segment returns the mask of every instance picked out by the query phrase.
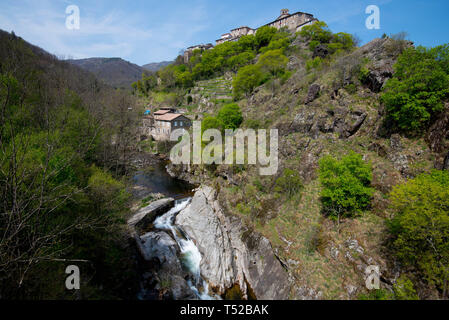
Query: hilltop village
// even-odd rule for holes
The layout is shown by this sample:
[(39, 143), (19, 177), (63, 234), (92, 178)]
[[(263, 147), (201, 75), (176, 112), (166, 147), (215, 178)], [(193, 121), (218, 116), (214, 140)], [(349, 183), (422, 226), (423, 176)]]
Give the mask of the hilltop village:
[[(286, 28), (293, 32), (299, 32), (304, 26), (312, 24), (319, 20), (312, 15), (313, 14), (301, 12), (296, 12), (292, 14), (289, 13), (289, 9), (282, 9), (278, 18), (271, 22), (263, 25), (278, 28), (276, 29)], [(255, 34), (258, 28), (254, 29), (247, 26), (241, 26), (223, 34), (220, 38), (216, 40), (216, 45), (218, 45), (230, 41), (238, 41), (242, 36)], [(211, 43), (206, 44), (199, 44), (187, 48), (184, 53), (184, 60), (187, 64), (194, 50), (208, 50), (214, 47)]]
[[(150, 136), (157, 141), (164, 141), (169, 140), (170, 135), (173, 130), (180, 128), (188, 129), (191, 125), (191, 121), (178, 110), (174, 108), (162, 108), (156, 111), (152, 106), (146, 113), (143, 120), (143, 125), (140, 130), (143, 135)], [(288, 9), (282, 9), (279, 16), (275, 20), (264, 25), (265, 26), (275, 27), (277, 29), (286, 28), (292, 32), (298, 32), (305, 26), (312, 24), (318, 21), (312, 14), (301, 12), (290, 13)], [(255, 34), (259, 28), (254, 29), (247, 26), (241, 26), (230, 31), (230, 32), (223, 34), (220, 38), (216, 40), (216, 45), (232, 41), (238, 41), (242, 36)], [(184, 62), (187, 63), (195, 50), (206, 50), (213, 49), (215, 45), (209, 44), (201, 44), (189, 47), (184, 53)]]

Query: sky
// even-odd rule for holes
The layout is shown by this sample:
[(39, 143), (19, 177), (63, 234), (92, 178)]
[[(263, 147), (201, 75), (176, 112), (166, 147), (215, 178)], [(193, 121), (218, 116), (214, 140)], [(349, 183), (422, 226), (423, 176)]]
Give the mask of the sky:
[[(385, 33), (389, 35), (401, 32), (407, 32), (408, 38), (418, 45), (431, 46), (449, 43), (449, 0), (443, 0), (287, 0), (188, 0), (157, 0), (95, 0), (1, 0), (0, 5), (0, 29), (11, 32), (61, 58), (119, 57), (139, 65), (154, 62), (173, 60), (183, 48), (202, 43), (214, 43), (223, 34), (234, 28), (244, 25), (256, 28), (276, 19), (281, 9), (288, 8), (292, 12), (300, 11), (313, 14), (316, 18), (327, 23), (333, 32), (348, 32), (356, 35), (363, 44)], [(71, 5), (77, 5), (80, 11), (80, 28), (71, 30), (66, 27), (66, 8)], [(380, 29), (367, 29), (365, 22), (369, 15), (365, 11), (368, 5), (377, 5), (380, 10)]]

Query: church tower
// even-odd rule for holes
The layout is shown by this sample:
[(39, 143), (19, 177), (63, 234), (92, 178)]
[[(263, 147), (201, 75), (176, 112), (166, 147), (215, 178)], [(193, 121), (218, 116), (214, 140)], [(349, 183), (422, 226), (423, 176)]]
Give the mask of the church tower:
[(281, 14), (278, 18), (277, 20), (287, 17), (291, 14), (289, 14), (289, 9), (282, 9), (280, 13)]

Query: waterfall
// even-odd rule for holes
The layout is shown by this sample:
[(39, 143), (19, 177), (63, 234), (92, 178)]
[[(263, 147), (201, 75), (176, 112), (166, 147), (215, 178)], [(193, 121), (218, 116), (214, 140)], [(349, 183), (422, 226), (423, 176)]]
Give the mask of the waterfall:
[(206, 300), (219, 299), (219, 297), (209, 295), (207, 282), (201, 277), (201, 271), (200, 266), (202, 257), (200, 252), (194, 243), (180, 227), (175, 225), (175, 218), (178, 213), (187, 207), (191, 200), (191, 198), (176, 200), (175, 205), (173, 208), (163, 215), (157, 218), (154, 222), (154, 227), (161, 230), (165, 230), (171, 232), (180, 249), (181, 255), (181, 263), (191, 274), (193, 278), (193, 282), (189, 280), (188, 283), (190, 287), (195, 293), (199, 299)]

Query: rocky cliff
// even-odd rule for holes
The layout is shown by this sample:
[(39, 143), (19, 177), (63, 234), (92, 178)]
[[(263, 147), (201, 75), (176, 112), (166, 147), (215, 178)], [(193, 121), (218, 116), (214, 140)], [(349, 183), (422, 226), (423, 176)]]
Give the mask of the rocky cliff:
[(216, 191), (208, 186), (202, 186), (195, 194), (190, 205), (177, 216), (176, 223), (183, 228), (196, 243), (202, 255), (201, 268), (202, 276), (206, 278), (213, 290), (221, 295), (225, 295), (227, 290), (237, 285), (243, 294), (243, 298), (272, 299), (284, 299), (288, 298), (290, 287), (287, 273), (275, 255), (269, 241), (263, 236), (244, 227), (240, 219), (231, 215), (226, 215), (219, 203)]
[[(175, 224), (188, 238), (194, 241), (201, 254), (200, 275), (206, 282), (213, 293), (228, 299), (261, 299), (265, 300), (288, 299), (292, 283), (284, 266), (276, 256), (269, 241), (260, 234), (245, 227), (240, 218), (232, 215), (226, 214), (219, 202), (216, 191), (210, 187), (203, 185), (195, 193), (189, 205), (177, 214)], [(128, 224), (142, 258), (144, 271), (143, 276), (141, 297), (145, 299), (158, 298), (162, 297), (176, 299), (197, 299), (188, 281), (189, 276), (182, 264), (182, 255), (173, 235), (163, 230), (154, 229), (153, 224), (154, 219), (168, 211), (173, 207), (173, 199), (168, 198), (156, 201), (139, 211), (129, 219)]]

